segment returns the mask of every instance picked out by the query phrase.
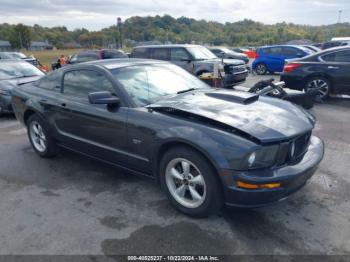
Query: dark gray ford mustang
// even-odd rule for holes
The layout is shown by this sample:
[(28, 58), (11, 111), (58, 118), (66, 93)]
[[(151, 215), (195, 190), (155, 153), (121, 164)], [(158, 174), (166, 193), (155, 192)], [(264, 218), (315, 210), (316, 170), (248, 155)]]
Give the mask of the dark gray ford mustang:
[(120, 59), (95, 61), (63, 68), (52, 73), (33, 83), (16, 87), (13, 92), (12, 101), (16, 117), (27, 126), (29, 139), (36, 153), (43, 157), (53, 157), (59, 147), (64, 147), (128, 170), (132, 173), (146, 175), (154, 178), (162, 184), (171, 203), (182, 212), (192, 216), (206, 216), (219, 210), (223, 204), (244, 207), (254, 207), (268, 204), (283, 199), (303, 186), (312, 175), (324, 154), (323, 142), (312, 134), (315, 120), (310, 114), (288, 102), (277, 99), (236, 91), (213, 89), (182, 69), (169, 63), (147, 60)]

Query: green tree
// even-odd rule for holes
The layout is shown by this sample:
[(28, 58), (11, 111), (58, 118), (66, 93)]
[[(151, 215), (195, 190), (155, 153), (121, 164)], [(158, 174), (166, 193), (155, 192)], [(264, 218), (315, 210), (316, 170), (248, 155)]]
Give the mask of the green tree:
[(26, 26), (22, 24), (19, 24), (14, 27), (14, 28), (10, 38), (10, 43), (12, 47), (17, 49), (24, 48), (28, 49), (30, 47), (31, 43), (31, 36), (30, 29)]

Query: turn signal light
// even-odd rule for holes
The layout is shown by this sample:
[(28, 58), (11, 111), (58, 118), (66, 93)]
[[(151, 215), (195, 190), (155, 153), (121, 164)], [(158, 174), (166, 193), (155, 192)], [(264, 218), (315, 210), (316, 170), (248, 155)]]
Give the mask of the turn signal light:
[(277, 183), (259, 184), (252, 184), (240, 181), (236, 181), (236, 185), (241, 188), (252, 189), (257, 189), (266, 188), (270, 189), (277, 188), (281, 187), (281, 183)]
[(287, 63), (289, 64), (285, 64), (283, 71), (286, 72), (291, 72), (295, 70), (297, 68), (301, 66), (301, 64), (297, 63)]

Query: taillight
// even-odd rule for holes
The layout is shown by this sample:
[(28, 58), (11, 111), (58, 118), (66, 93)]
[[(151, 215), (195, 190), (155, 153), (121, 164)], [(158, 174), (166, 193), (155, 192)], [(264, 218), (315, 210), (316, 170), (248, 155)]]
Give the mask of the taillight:
[(289, 64), (285, 64), (283, 71), (284, 72), (291, 72), (295, 70), (297, 68), (301, 66), (301, 64), (297, 63), (287, 63)]

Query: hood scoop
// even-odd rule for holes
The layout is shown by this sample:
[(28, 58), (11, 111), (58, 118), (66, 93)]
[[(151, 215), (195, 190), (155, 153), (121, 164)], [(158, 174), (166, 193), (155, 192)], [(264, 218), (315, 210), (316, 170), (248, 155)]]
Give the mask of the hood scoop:
[(224, 100), (230, 102), (238, 103), (243, 104), (250, 104), (257, 101), (259, 99), (259, 95), (245, 92), (234, 92), (230, 93), (210, 92), (211, 93), (206, 93), (207, 96), (218, 99)]

